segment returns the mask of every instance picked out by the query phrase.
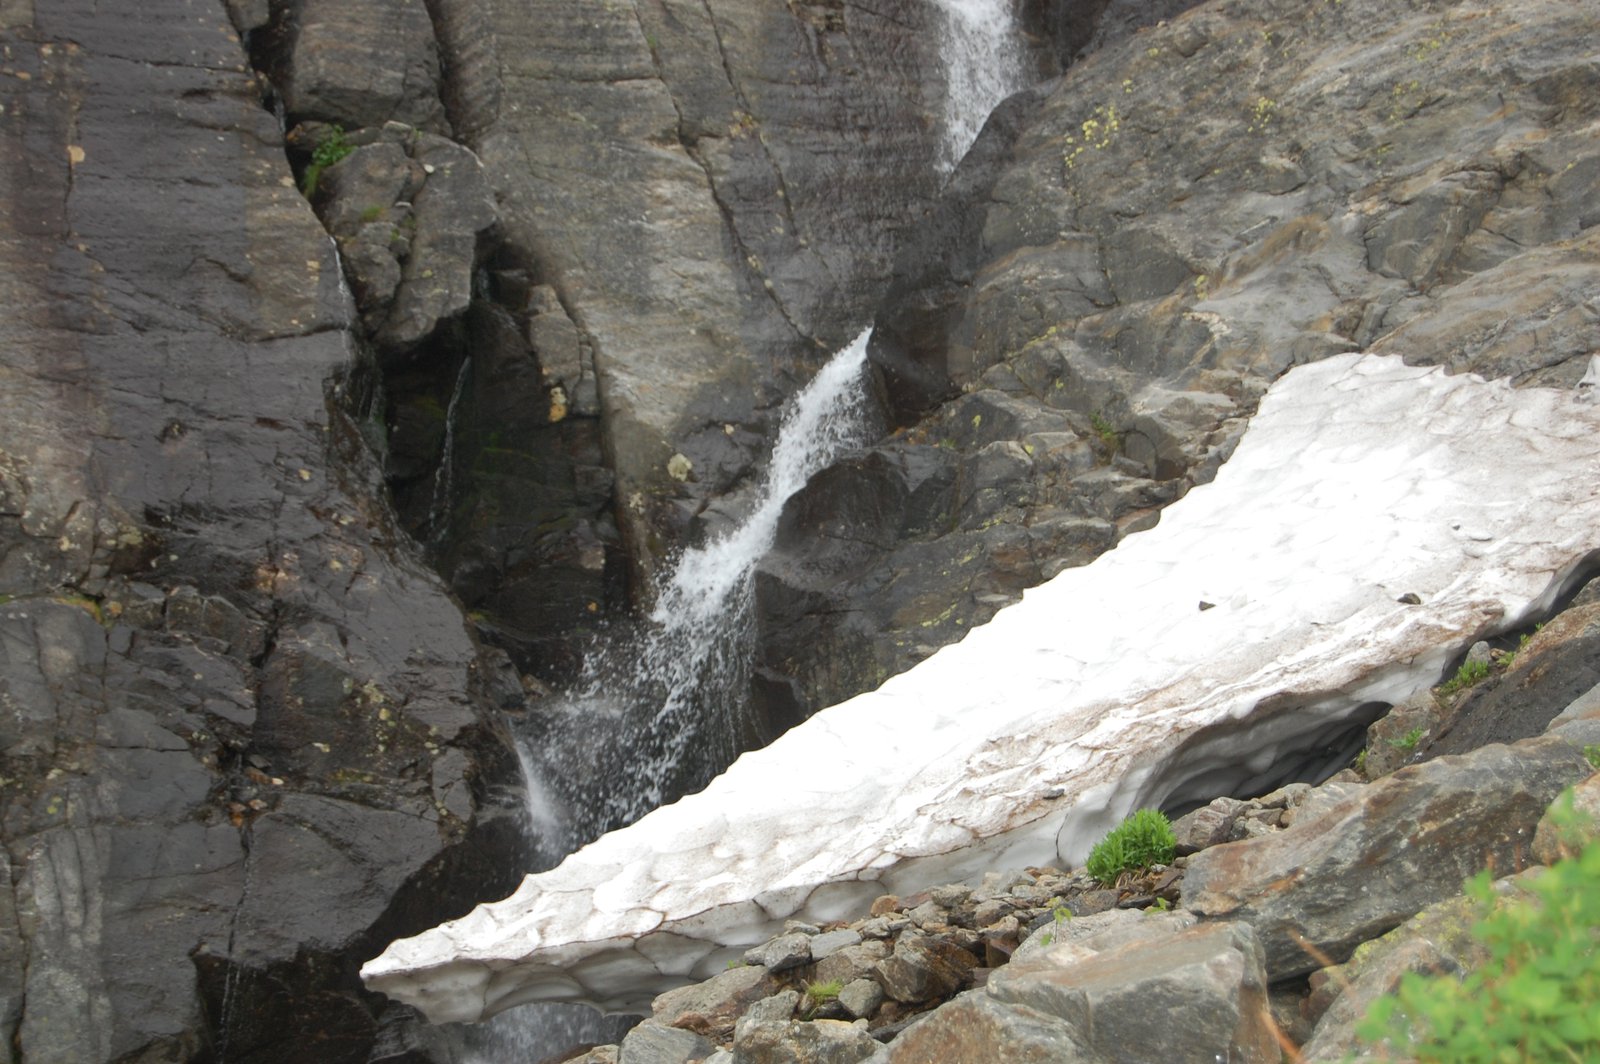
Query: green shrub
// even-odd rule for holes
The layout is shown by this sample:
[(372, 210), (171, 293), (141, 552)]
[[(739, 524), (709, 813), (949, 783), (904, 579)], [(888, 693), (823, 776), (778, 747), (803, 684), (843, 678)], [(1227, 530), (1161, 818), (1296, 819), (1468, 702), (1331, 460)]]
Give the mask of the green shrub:
[(1488, 950), (1490, 960), (1464, 977), (1405, 974), (1395, 993), (1376, 1002), (1356, 1033), (1370, 1045), (1383, 1045), (1422, 1064), (1548, 1064), (1600, 1060), (1600, 895), (1600, 842), (1591, 841), (1577, 856), (1559, 862), (1526, 882), (1530, 897), (1497, 899), (1488, 870), (1468, 882), (1466, 890), (1482, 906), (1482, 916), (1472, 931)]
[(1117, 452), (1121, 444), (1121, 434), (1115, 430), (1111, 423), (1098, 412), (1091, 414), (1091, 428), (1107, 450), (1113, 453)]
[(312, 158), (303, 175), (302, 186), (304, 195), (309, 198), (315, 195), (322, 171), (347, 157), (354, 150), (354, 146), (346, 142), (344, 128), (338, 124), (328, 127), (322, 138), (312, 152)]
[(1103, 884), (1112, 886), (1123, 872), (1145, 869), (1154, 864), (1169, 864), (1175, 857), (1175, 837), (1166, 816), (1154, 809), (1141, 809), (1130, 816), (1105, 836), (1092, 850), (1085, 866), (1089, 874)]

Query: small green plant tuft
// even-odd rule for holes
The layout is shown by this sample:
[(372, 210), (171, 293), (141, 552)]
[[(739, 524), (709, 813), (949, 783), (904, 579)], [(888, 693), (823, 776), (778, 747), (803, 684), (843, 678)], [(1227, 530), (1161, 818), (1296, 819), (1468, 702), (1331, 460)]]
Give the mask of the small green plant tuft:
[(1589, 744), (1583, 748), (1583, 754), (1593, 768), (1600, 771), (1600, 744)]
[(315, 195), (323, 170), (346, 158), (354, 150), (354, 146), (346, 142), (344, 128), (338, 124), (328, 127), (322, 138), (313, 150), (312, 158), (303, 175), (302, 186), (304, 195), (309, 198)]
[(1488, 662), (1479, 660), (1468, 660), (1463, 663), (1452, 678), (1439, 687), (1439, 694), (1449, 696), (1470, 688), (1489, 676), (1491, 670)]
[(844, 986), (843, 980), (834, 979), (826, 981), (812, 982), (806, 985), (804, 993), (809, 1008), (814, 1009), (830, 1003), (837, 999)]
[[(1523, 880), (1528, 898), (1498, 898), (1488, 870), (1470, 880), (1465, 889), (1479, 903), (1481, 919), (1473, 927), (1474, 936), (1487, 948), (1489, 960), (1465, 976), (1405, 974), (1394, 994), (1378, 1000), (1356, 1031), (1367, 1044), (1385, 1046), (1420, 1064), (1544, 1064), (1600, 1060), (1600, 969), (1600, 889), (1600, 842), (1592, 841), (1575, 856), (1561, 860), (1536, 877)], [(1551, 815), (1577, 824), (1569, 805), (1564, 812), (1558, 806)]]
[(1110, 423), (1098, 411), (1091, 415), (1090, 422), (1092, 430), (1106, 448), (1113, 453), (1119, 449), (1121, 442), (1121, 436)]
[(1091, 876), (1106, 886), (1113, 885), (1123, 872), (1142, 870), (1154, 864), (1169, 864), (1175, 857), (1175, 836), (1165, 815), (1154, 809), (1141, 809), (1130, 816), (1110, 832), (1091, 851), (1085, 867)]
[(1406, 752), (1414, 751), (1420, 743), (1425, 733), (1424, 729), (1420, 727), (1415, 727), (1399, 737), (1387, 740), (1388, 745), (1396, 749)]

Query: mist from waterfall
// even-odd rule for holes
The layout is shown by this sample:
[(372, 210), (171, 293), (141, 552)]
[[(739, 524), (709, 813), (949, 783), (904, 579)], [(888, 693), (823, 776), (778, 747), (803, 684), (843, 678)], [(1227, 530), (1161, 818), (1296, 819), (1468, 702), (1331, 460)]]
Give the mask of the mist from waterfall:
[(946, 74), (945, 133), (940, 165), (945, 172), (952, 171), (974, 142), (991, 112), (1003, 99), (1024, 87), (1026, 63), (1018, 23), (1010, 0), (936, 0), (942, 21), (940, 46)]
[(605, 831), (629, 823), (668, 800), (700, 787), (732, 761), (760, 728), (749, 718), (748, 691), (753, 655), (753, 571), (773, 542), (783, 505), (815, 473), (866, 441), (866, 391), (863, 380), (867, 331), (835, 355), (788, 406), (753, 509), (738, 526), (678, 556), (656, 581), (653, 608), (632, 633), (597, 644), (575, 689), (551, 702), (541, 703), (522, 750), (530, 817), (543, 859), (554, 860)]

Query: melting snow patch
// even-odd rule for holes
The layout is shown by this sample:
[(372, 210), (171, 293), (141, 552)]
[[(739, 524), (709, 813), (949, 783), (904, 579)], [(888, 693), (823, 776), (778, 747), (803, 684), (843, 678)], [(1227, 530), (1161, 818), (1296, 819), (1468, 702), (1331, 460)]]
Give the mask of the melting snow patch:
[(825, 920), (861, 908), (874, 896), (974, 876), (988, 868), (1080, 860), (1097, 836), (1136, 807), (1204, 798), (1265, 780), (1350, 727), (1372, 702), (1392, 703), (1433, 682), (1458, 648), (1547, 609), (1600, 543), (1600, 410), (1571, 393), (1509, 387), (1374, 356), (1343, 355), (1291, 372), (1270, 391), (1232, 459), (1215, 479), (1168, 508), (1160, 523), (1085, 567), (1067, 570), (968, 636), (876, 690), (824, 711), (764, 749), (746, 754), (704, 790), (591, 843), (551, 871), (528, 877), (512, 897), (391, 947), (362, 971), (369, 986), (417, 1006), (435, 1021), (471, 1020), (532, 999), (581, 1000), (607, 1009), (638, 1010), (663, 989), (715, 973), (737, 952), (778, 932), (785, 917)]

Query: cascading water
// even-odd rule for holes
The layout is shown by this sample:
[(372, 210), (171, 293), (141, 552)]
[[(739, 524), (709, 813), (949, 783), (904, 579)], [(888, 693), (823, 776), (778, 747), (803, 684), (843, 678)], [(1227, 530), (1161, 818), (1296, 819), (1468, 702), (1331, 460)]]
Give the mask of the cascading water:
[(435, 476), (426, 534), (429, 542), (436, 544), (443, 538), (449, 524), (449, 504), (452, 489), (457, 411), (469, 381), (472, 361), (470, 357), (463, 360), (445, 414), (445, 428), (441, 459)]
[[(665, 801), (699, 788), (736, 757), (754, 729), (746, 718), (752, 651), (752, 573), (773, 542), (783, 505), (811, 476), (866, 440), (864, 373), (869, 329), (840, 351), (794, 399), (780, 430), (757, 503), (742, 524), (704, 546), (684, 552), (658, 583), (654, 607), (637, 634), (597, 648), (577, 689), (541, 708), (518, 750), (527, 787), (527, 813), (540, 867), (547, 867), (605, 831), (631, 822)], [(971, 147), (993, 107), (1024, 84), (1025, 61), (1009, 0), (937, 0), (943, 22), (940, 45), (948, 77), (940, 168), (949, 173)], [(622, 1029), (612, 1020), (575, 1007), (543, 1005), (509, 1010), (469, 1035), (468, 1064), (507, 1064), (585, 1041), (616, 1041)]]
[(974, 142), (995, 105), (1025, 85), (1025, 60), (1017, 23), (1010, 0), (937, 0), (942, 21), (940, 46), (946, 73), (945, 136), (940, 164), (946, 172), (953, 170)]
[(685, 551), (658, 582), (654, 608), (634, 637), (605, 644), (592, 654), (581, 686), (551, 708), (541, 706), (538, 735), (525, 744), (524, 761), (529, 777), (529, 815), (537, 829), (557, 836), (543, 840), (544, 854), (556, 858), (606, 830), (628, 823), (676, 795), (702, 786), (735, 758), (756, 728), (745, 718), (752, 651), (752, 571), (772, 544), (783, 505), (816, 472), (865, 440), (865, 389), (862, 381), (868, 332), (864, 332), (834, 356), (793, 401), (782, 423), (757, 503), (741, 524), (701, 547)]
[[(817, 472), (863, 442), (868, 434), (865, 369), (868, 330), (835, 355), (792, 401), (782, 424), (755, 507), (740, 525), (703, 546), (685, 551), (659, 581), (653, 610), (634, 637), (598, 646), (577, 690), (539, 707), (538, 734), (518, 737), (518, 752), (526, 787), (528, 820), (539, 866), (546, 867), (604, 831), (635, 820), (675, 794), (700, 787), (737, 756), (750, 669), (752, 572), (773, 541), (783, 504)], [(465, 1034), (468, 1064), (495, 1064), (532, 1059), (582, 1041), (615, 1041), (627, 1026), (578, 1006), (533, 1005), (509, 1011)]]

